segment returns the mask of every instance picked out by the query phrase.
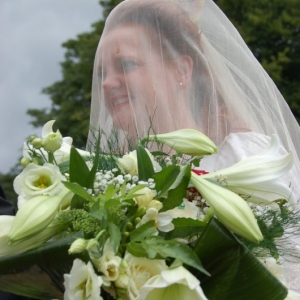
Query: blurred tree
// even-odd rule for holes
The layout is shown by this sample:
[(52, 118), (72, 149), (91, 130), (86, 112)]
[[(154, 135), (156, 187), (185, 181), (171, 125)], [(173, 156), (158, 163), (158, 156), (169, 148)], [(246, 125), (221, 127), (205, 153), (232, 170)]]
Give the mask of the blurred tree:
[(104, 0), (99, 2), (103, 8), (103, 19), (91, 25), (93, 30), (87, 33), (79, 34), (76, 39), (70, 39), (61, 45), (66, 48), (65, 59), (61, 64), (63, 79), (43, 89), (43, 92), (49, 95), (52, 101), (52, 105), (50, 109), (30, 109), (26, 112), (33, 118), (32, 125), (37, 127), (41, 126), (51, 119), (56, 119), (55, 126), (60, 129), (63, 136), (71, 136), (74, 140), (74, 144), (79, 148), (84, 148), (86, 144), (87, 136), (89, 128), (89, 121), (91, 94), (92, 76), (94, 59), (97, 46), (104, 27), (104, 21), (108, 14), (121, 0)]
[(234, 24), (254, 54), (274, 81), (285, 98), (299, 123), (300, 120), (300, 75), (299, 71), (300, 67), (300, 18), (300, 4), (299, 0), (287, 0), (283, 1), (279, 0), (246, 0), (214, 0), (217, 4)]

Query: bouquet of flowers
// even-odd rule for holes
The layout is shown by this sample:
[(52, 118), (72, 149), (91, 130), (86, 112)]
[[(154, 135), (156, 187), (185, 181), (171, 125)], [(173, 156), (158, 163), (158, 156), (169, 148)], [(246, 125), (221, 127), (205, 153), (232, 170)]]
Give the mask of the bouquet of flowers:
[[(159, 299), (244, 299), (286, 299), (293, 296), (271, 271), (276, 267), (277, 273), (281, 266), (275, 262), (279, 255), (275, 239), (284, 234), (284, 227), (287, 219), (297, 223), (298, 218), (290, 208), (292, 201), (290, 188), (277, 180), (293, 166), (293, 155), (275, 156), (278, 140), (274, 135), (270, 146), (264, 153), (246, 159), (229, 168), (209, 174), (198, 167), (203, 156), (216, 153), (217, 148), (209, 138), (195, 130), (185, 129), (165, 134), (149, 136), (138, 142), (135, 150), (125, 154), (105, 153), (100, 150), (100, 135), (94, 154), (71, 147), (72, 139), (62, 137), (59, 131), (53, 132), (53, 121), (49, 121), (43, 128), (42, 138), (30, 137), (24, 145), (23, 170), (14, 180), (14, 189), (19, 194), (17, 216), (0, 216), (0, 289), (6, 291), (38, 299), (136, 299), (150, 300)], [(150, 152), (147, 147), (151, 142), (171, 148), (169, 152), (160, 151)]]

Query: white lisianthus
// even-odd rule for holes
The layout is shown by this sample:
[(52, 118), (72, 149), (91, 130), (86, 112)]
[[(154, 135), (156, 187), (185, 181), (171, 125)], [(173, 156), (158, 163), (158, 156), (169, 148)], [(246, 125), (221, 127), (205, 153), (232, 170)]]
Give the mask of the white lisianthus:
[(68, 201), (72, 198), (73, 194), (70, 190), (64, 187), (60, 192), (54, 196), (43, 195), (35, 197), (28, 201), (18, 210), (9, 235), (10, 240), (14, 242), (28, 238), (42, 231), (51, 223), (63, 202)]
[(168, 232), (174, 229), (174, 225), (172, 222), (173, 217), (169, 214), (166, 212), (159, 213), (156, 208), (149, 208), (146, 212), (146, 214), (142, 217), (141, 221), (137, 224), (137, 228), (151, 220), (155, 221), (155, 227), (160, 231), (164, 232)]
[(252, 211), (244, 199), (227, 189), (217, 184), (215, 184), (206, 179), (191, 172), (191, 182), (201, 194), (213, 210), (214, 214), (217, 216), (218, 220), (230, 230), (256, 243), (262, 240), (263, 237)]
[(217, 148), (215, 144), (205, 135), (197, 130), (191, 129), (183, 129), (163, 134), (153, 135), (148, 136), (146, 139), (152, 141), (157, 141), (162, 143), (181, 153), (193, 156), (198, 156), (209, 155), (213, 154), (217, 152)]
[(15, 178), (13, 185), (15, 192), (19, 195), (18, 200), (18, 207), (20, 208), (27, 201), (34, 197), (41, 195), (45, 195), (54, 196), (60, 192), (64, 187), (61, 181), (64, 179), (58, 167), (52, 164), (46, 163), (42, 166), (31, 163)]
[(102, 285), (102, 278), (96, 274), (90, 261), (86, 264), (79, 259), (75, 259), (71, 270), (70, 274), (64, 274), (64, 278), (65, 282), (64, 283), (65, 287), (64, 300), (78, 300), (76, 299), (85, 300), (101, 300), (103, 299), (100, 294), (101, 290), (100, 289)]
[(186, 199), (183, 199), (183, 205), (172, 209), (165, 212), (168, 213), (173, 219), (178, 218), (190, 218), (195, 220), (198, 219), (199, 213), (200, 212), (199, 207), (198, 207), (191, 202)]
[(168, 299), (177, 300), (189, 299), (196, 300), (207, 300), (200, 286), (200, 283), (198, 279), (183, 267), (180, 266), (172, 269), (164, 270), (159, 274), (151, 278), (141, 287), (140, 292), (140, 300), (147, 300)]
[(9, 236), (15, 217), (11, 216), (4, 215), (0, 217), (0, 257), (9, 256), (13, 254), (21, 253), (26, 251), (37, 247), (41, 245), (48, 240), (55, 234), (58, 226), (52, 223), (46, 228), (41, 232), (27, 239), (25, 239), (19, 242), (14, 243), (10, 243)]
[[(128, 277), (129, 281), (128, 286), (128, 295), (130, 300), (136, 300), (140, 299), (140, 290), (146, 283), (150, 279), (154, 276), (159, 274), (168, 268), (164, 260), (149, 259), (142, 257), (135, 257), (128, 253), (124, 255), (128, 265)], [(156, 298), (159, 299), (164, 299), (162, 298)]]
[(185, 299), (202, 300), (207, 300), (200, 286), (200, 281), (196, 277), (183, 267), (179, 265), (179, 267), (162, 271), (160, 274), (153, 277), (148, 280), (142, 287), (140, 291), (141, 300), (151, 300), (164, 299), (181, 300)]
[(103, 279), (105, 282), (109, 282), (114, 281), (119, 277), (120, 271), (119, 273), (120, 265), (122, 260), (121, 257), (115, 255), (115, 253), (110, 251), (104, 251), (103, 255), (101, 258), (100, 257), (98, 270), (103, 273)]
[(279, 199), (287, 199), (292, 205), (296, 201), (293, 196), (292, 190), (286, 185), (278, 179), (289, 171), (293, 165), (293, 160), (292, 153), (280, 156), (276, 155), (279, 148), (279, 141), (277, 135), (272, 135), (271, 144), (269, 148), (261, 154), (249, 157), (246, 158), (232, 166), (219, 171), (202, 175), (203, 178), (206, 178), (224, 185), (228, 189), (236, 193), (247, 197), (247, 201), (259, 204), (269, 204), (278, 206), (272, 202)]
[[(132, 151), (127, 154), (123, 155), (123, 157), (118, 159), (118, 162), (125, 172), (133, 176), (136, 175), (138, 175), (138, 169), (137, 154), (135, 149), (134, 151)], [(152, 155), (149, 151), (148, 149), (145, 149), (147, 153), (150, 158), (155, 172), (157, 172), (161, 171), (161, 166), (157, 163)]]

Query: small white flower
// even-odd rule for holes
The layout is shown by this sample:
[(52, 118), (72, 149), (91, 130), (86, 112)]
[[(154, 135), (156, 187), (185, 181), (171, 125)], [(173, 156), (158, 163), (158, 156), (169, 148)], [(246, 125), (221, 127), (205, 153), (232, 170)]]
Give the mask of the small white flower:
[(196, 220), (198, 218), (200, 211), (199, 207), (198, 207), (194, 204), (190, 202), (186, 199), (183, 199), (183, 206), (177, 207), (167, 211), (166, 212), (174, 218), (191, 218)]
[(75, 259), (71, 270), (70, 274), (64, 274), (65, 283), (64, 281), (65, 289), (64, 300), (75, 300), (79, 299), (84, 300), (103, 300), (100, 294), (100, 288), (103, 282), (101, 277), (96, 275), (91, 262), (85, 263), (79, 259)]
[(18, 205), (19, 209), (27, 200), (40, 195), (45, 195), (54, 196), (60, 192), (64, 187), (61, 181), (64, 179), (58, 167), (52, 164), (46, 163), (42, 166), (37, 165), (30, 163), (15, 179), (13, 184), (15, 192), (19, 195), (18, 200)]
[(200, 283), (198, 279), (183, 267), (179, 265), (179, 267), (172, 269), (164, 270), (159, 274), (151, 278), (142, 286), (140, 290), (140, 294), (141, 300), (153, 300), (164, 299), (181, 300), (185, 299), (198, 300), (207, 300), (200, 286)]
[(139, 227), (143, 224), (147, 223), (148, 221), (153, 220), (155, 221), (155, 228), (156, 226), (158, 230), (164, 232), (168, 232), (174, 229), (174, 225), (172, 222), (172, 216), (166, 212), (160, 213), (159, 213), (157, 209), (152, 207), (148, 209), (142, 219), (138, 224), (137, 227)]

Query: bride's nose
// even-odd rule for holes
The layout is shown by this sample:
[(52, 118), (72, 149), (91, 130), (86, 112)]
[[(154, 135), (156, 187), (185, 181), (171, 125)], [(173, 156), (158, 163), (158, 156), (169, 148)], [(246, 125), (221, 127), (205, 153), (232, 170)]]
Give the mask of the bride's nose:
[(104, 90), (108, 91), (112, 89), (120, 88), (121, 87), (123, 82), (124, 82), (124, 74), (120, 72), (110, 72), (106, 74), (105, 78), (103, 78), (102, 82), (102, 86)]

